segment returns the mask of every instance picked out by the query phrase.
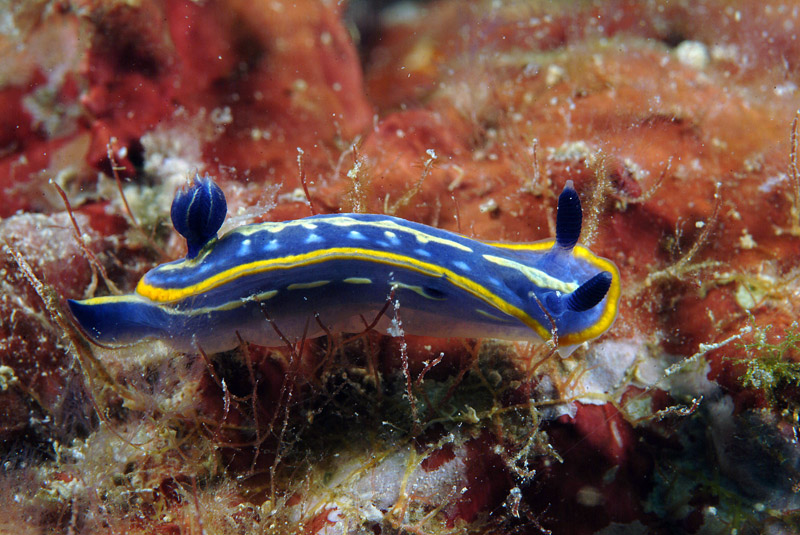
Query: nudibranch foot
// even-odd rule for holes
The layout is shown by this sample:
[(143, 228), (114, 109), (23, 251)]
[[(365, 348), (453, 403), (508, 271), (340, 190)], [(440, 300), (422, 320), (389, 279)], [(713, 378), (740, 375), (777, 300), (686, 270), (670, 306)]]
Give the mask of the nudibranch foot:
[(540, 340), (555, 337), (562, 354), (604, 333), (614, 322), (620, 297), (620, 275), (615, 265), (578, 244), (582, 215), (579, 197), (569, 180), (559, 198), (555, 239), (532, 243), (489, 243), (391, 216), (372, 214), (343, 214), (317, 215), (293, 221), (261, 223), (240, 227), (218, 238), (216, 234), (224, 218), (225, 200), (221, 190), (209, 177), (195, 177), (188, 187), (178, 192), (171, 208), (175, 228), (187, 239), (187, 257), (158, 266), (145, 274), (131, 295), (69, 302), (73, 315), (90, 337), (102, 344), (123, 344), (145, 339), (161, 339), (179, 351), (193, 352), (201, 348), (210, 353), (235, 348), (241, 338), (257, 345), (278, 346), (284, 343), (276, 328), (291, 342), (339, 331), (356, 332), (365, 328), (363, 318), (376, 317), (391, 296), (393, 304), (375, 325), (378, 330), (392, 334), (400, 332), (430, 336)]

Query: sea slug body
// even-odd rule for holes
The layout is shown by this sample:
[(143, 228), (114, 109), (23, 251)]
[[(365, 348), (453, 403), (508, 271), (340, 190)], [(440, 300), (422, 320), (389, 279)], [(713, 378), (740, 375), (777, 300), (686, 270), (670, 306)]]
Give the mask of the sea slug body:
[[(582, 215), (579, 198), (570, 180), (559, 197), (556, 238), (534, 243), (490, 243), (394, 217), (374, 214), (345, 214), (319, 215), (293, 221), (260, 223), (241, 227), (217, 237), (227, 209), (221, 189), (208, 177), (196, 177), (174, 197), (172, 212), (173, 225), (187, 240), (188, 257), (158, 266), (144, 275), (132, 294), (68, 301), (71, 311), (85, 333), (98, 343), (108, 345), (130, 344), (147, 339), (161, 339), (179, 351), (194, 352), (200, 348), (209, 353), (236, 348), (240, 338), (257, 345), (278, 346), (285, 343), (276, 330), (290, 341), (321, 336), (328, 332), (360, 332), (378, 316), (377, 330), (388, 331), (396, 314), (405, 333), (442, 337), (499, 338), (509, 340), (549, 339), (555, 331), (562, 355), (607, 331), (616, 317), (620, 295), (619, 273), (615, 265), (578, 244)], [(398, 304), (379, 317), (390, 295)]]

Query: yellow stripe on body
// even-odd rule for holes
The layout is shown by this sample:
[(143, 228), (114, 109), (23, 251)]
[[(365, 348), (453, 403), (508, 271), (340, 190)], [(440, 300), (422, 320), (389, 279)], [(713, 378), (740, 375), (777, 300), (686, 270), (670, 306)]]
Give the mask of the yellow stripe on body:
[(195, 316), (213, 312), (234, 310), (243, 306), (249, 302), (260, 302), (268, 300), (278, 294), (278, 290), (270, 290), (261, 293), (234, 300), (211, 307), (204, 307), (181, 310), (155, 303), (154, 303), (142, 296), (136, 294), (132, 294), (117, 296), (106, 296), (91, 298), (79, 302), (83, 305), (101, 305), (115, 303), (129, 303), (152, 306), (156, 306), (162, 311), (173, 316)]
[(547, 339), (551, 332), (521, 309), (504, 300), (481, 285), (446, 268), (399, 254), (359, 248), (339, 247), (319, 250), (301, 254), (251, 262), (235, 266), (212, 276), (198, 283), (182, 288), (161, 288), (145, 283), (144, 278), (137, 284), (136, 292), (141, 295), (157, 303), (171, 303), (200, 294), (233, 281), (241, 277), (259, 274), (280, 269), (291, 269), (336, 260), (361, 260), (405, 268), (425, 275), (437, 277), (446, 277), (451, 283), (505, 313), (518, 319), (533, 330), (543, 339)]
[(134, 294), (125, 294), (127, 295), (111, 296), (105, 296), (95, 297), (79, 301), (77, 303), (88, 305), (100, 305), (118, 303), (153, 304)]
[[(540, 240), (542, 241), (517, 243), (513, 242), (481, 241), (483, 242), (480, 242), (497, 248), (533, 252), (542, 252), (550, 250), (555, 243), (555, 239)], [(576, 248), (582, 246), (576, 245)]]

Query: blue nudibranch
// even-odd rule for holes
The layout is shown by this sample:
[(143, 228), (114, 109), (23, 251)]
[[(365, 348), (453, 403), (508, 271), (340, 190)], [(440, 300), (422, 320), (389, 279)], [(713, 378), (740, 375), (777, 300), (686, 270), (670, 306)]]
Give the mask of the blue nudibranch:
[(175, 229), (187, 239), (188, 255), (183, 259), (160, 265), (144, 275), (133, 294), (69, 301), (70, 309), (84, 331), (99, 344), (127, 344), (146, 339), (161, 339), (179, 351), (217, 352), (237, 347), (240, 338), (259, 345), (278, 346), (285, 344), (267, 318), (291, 341), (320, 336), (328, 332), (359, 332), (383, 310), (390, 296), (397, 305), (388, 309), (377, 324), (378, 330), (443, 337), (484, 337), (511, 340), (549, 339), (555, 329), (562, 354), (608, 330), (616, 317), (620, 295), (620, 275), (615, 265), (578, 244), (582, 217), (580, 201), (569, 180), (559, 198), (555, 239), (532, 243), (490, 243), (386, 215), (364, 214), (318, 215), (297, 220), (246, 225), (216, 238), (227, 211), (223, 192), (209, 177), (198, 177), (177, 193), (170, 211)]

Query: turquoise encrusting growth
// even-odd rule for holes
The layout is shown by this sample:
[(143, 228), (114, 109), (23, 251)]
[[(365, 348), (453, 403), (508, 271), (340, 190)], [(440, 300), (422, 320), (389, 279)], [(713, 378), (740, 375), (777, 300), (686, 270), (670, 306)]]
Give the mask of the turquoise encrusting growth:
[(171, 212), (176, 229), (187, 239), (188, 257), (156, 267), (143, 277), (133, 294), (68, 302), (73, 314), (89, 337), (102, 344), (122, 344), (158, 338), (180, 350), (214, 352), (234, 348), (241, 339), (266, 346), (284, 344), (275, 327), (290, 341), (337, 331), (360, 331), (380, 313), (389, 298), (396, 303), (376, 324), (379, 330), (444, 337), (488, 337), (515, 340), (543, 339), (556, 334), (560, 350), (567, 353), (580, 343), (600, 336), (615, 321), (620, 293), (619, 273), (613, 263), (577, 244), (581, 229), (580, 200), (570, 180), (559, 198), (556, 239), (524, 244), (480, 242), (451, 232), (384, 215), (368, 214), (319, 215), (293, 221), (264, 223), (240, 227), (217, 239), (216, 234), (224, 216), (225, 196), (209, 177), (196, 177), (188, 188), (177, 193)]

